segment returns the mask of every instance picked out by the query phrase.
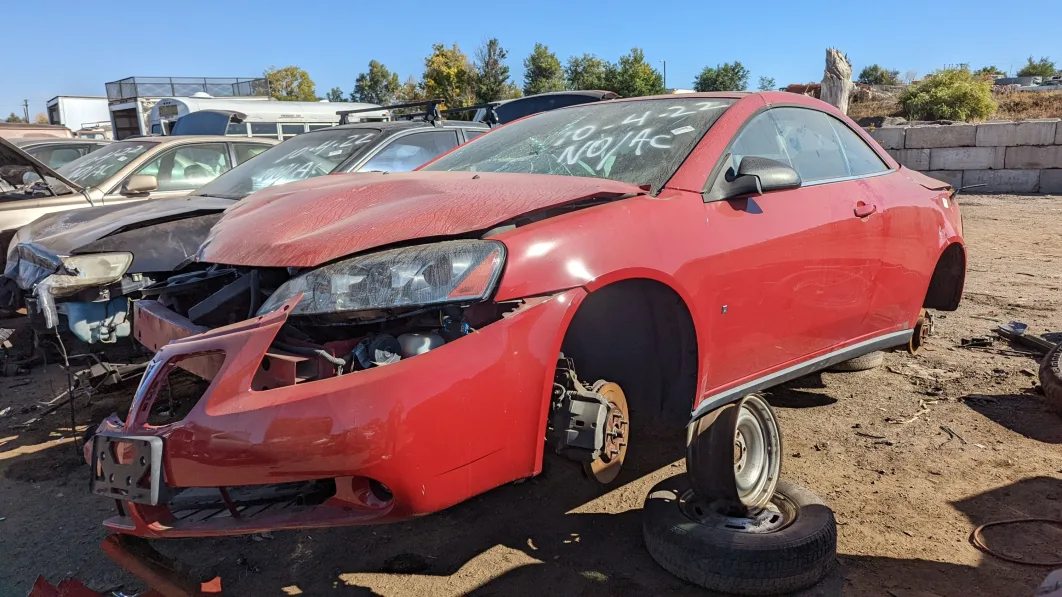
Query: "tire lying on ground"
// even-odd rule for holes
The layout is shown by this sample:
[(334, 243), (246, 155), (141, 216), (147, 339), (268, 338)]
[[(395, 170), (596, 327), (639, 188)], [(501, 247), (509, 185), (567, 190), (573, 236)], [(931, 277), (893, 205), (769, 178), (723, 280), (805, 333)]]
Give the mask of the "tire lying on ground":
[(855, 358), (844, 361), (830, 367), (830, 371), (845, 372), (851, 372), (869, 370), (881, 366), (884, 360), (884, 352), (880, 351), (876, 351)]
[(1039, 379), (1049, 407), (1057, 413), (1062, 414), (1062, 343), (1047, 354), (1041, 363), (1039, 374)]
[(681, 474), (664, 480), (653, 488), (646, 499), (643, 511), (643, 533), (648, 551), (657, 563), (674, 575), (707, 589), (741, 595), (772, 595), (796, 591), (814, 585), (827, 574), (836, 557), (836, 523), (832, 511), (814, 494), (791, 482), (779, 479), (771, 511), (749, 523), (713, 514), (693, 496), (687, 475)]

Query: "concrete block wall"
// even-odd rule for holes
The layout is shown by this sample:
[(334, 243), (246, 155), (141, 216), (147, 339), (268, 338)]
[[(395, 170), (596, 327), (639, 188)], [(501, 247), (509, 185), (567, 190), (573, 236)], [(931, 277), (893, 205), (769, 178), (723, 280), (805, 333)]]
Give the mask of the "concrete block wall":
[(986, 186), (968, 189), (968, 193), (1031, 193), (1062, 194), (1062, 122), (1058, 118), (1015, 122), (990, 122), (979, 124), (915, 125), (869, 129), (870, 135), (900, 163), (909, 168), (920, 171), (958, 187), (982, 184)]

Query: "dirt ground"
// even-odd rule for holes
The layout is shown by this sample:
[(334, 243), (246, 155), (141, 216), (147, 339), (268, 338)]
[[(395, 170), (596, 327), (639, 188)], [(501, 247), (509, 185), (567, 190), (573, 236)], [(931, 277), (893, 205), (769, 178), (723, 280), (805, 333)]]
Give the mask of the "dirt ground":
[[(827, 580), (804, 594), (912, 597), (1030, 594), (1051, 569), (1005, 562), (977, 551), (968, 540), (973, 527), (989, 521), (1034, 516), (1062, 519), (1062, 418), (1048, 411), (1036, 387), (1037, 361), (1027, 356), (958, 348), (961, 338), (988, 336), (998, 321), (1024, 320), (1034, 333), (1062, 330), (1062, 197), (969, 196), (962, 199), (970, 261), (965, 295), (960, 311), (938, 315), (936, 336), (921, 354), (889, 353), (884, 368), (858, 373), (823, 373), (804, 378), (768, 393), (786, 431), (783, 474), (817, 492), (835, 510), (839, 526), (838, 564)], [(705, 593), (667, 574), (648, 556), (641, 539), (640, 506), (651, 485), (682, 470), (682, 438), (666, 438), (627, 465), (618, 486), (605, 490), (583, 481), (574, 464), (550, 458), (543, 476), (495, 490), (448, 510), (411, 522), (387, 526), (273, 533), (272, 537), (161, 541), (160, 550), (222, 576), (227, 595), (585, 595), (590, 596), (701, 595)], [(64, 378), (54, 365), (0, 381), (0, 429), (0, 596), (24, 595), (39, 573), (53, 582), (74, 575), (96, 589), (120, 587), (131, 593), (141, 586), (97, 549), (105, 534), (99, 522), (114, 511), (111, 502), (88, 494), (87, 470), (71, 446), (69, 412), (64, 408), (28, 429), (15, 427), (35, 414), (26, 408), (64, 388)], [(1062, 559), (1062, 528), (1025, 523), (986, 532), (990, 545), (1024, 560)], [(94, 397), (90, 408), (79, 402), (78, 427), (105, 415), (129, 398), (132, 388)], [(1016, 349), (997, 338), (993, 349)], [(638, 453), (635, 427), (631, 455)]]

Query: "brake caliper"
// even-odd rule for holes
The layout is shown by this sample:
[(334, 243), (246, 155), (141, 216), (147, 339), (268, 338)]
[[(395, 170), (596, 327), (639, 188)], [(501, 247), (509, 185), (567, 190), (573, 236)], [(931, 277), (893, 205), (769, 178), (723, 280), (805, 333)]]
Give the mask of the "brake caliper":
[(572, 359), (562, 356), (558, 360), (553, 387), (551, 409), (548, 432), (548, 439), (557, 453), (579, 462), (591, 462), (601, 457), (606, 442), (607, 422), (611, 408), (609, 402), (599, 393), (588, 389), (577, 377)]

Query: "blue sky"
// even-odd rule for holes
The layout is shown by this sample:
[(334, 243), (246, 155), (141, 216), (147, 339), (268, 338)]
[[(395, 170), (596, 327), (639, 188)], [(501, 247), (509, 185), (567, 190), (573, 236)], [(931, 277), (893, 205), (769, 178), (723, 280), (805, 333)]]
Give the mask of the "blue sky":
[(804, 1), (706, 2), (702, 0), (585, 2), (545, 0), (529, 2), (326, 2), (310, 0), (131, 2), (50, 0), (45, 10), (29, 0), (10, 0), (4, 8), (3, 61), (4, 82), (0, 86), (0, 113), (21, 112), (22, 99), (29, 99), (31, 116), (45, 110), (45, 101), (56, 95), (104, 95), (104, 82), (130, 76), (258, 76), (267, 66), (297, 64), (309, 72), (322, 96), (335, 85), (347, 92), (370, 59), (378, 59), (403, 78), (420, 75), (433, 43), (457, 43), (469, 54), (488, 37), (498, 37), (509, 52), (513, 79), (522, 82), (522, 61), (537, 41), (546, 44), (562, 58), (589, 52), (613, 61), (637, 45), (655, 65), (666, 59), (668, 86), (688, 88), (702, 67), (739, 59), (751, 72), (751, 88), (760, 76), (774, 77), (779, 85), (821, 80), (826, 46), (836, 46), (847, 53), (856, 71), (871, 63), (922, 74), (950, 63), (994, 64), (1005, 70), (1018, 68), (1028, 55), (1049, 55), (1062, 63), (1062, 47), (1057, 37), (1034, 25), (1057, 21), (1062, 13), (1058, 0), (1011, 0), (1006, 14), (1043, 17), (1032, 21), (1000, 20), (1000, 3), (977, 0)]

